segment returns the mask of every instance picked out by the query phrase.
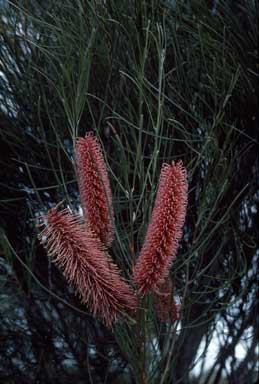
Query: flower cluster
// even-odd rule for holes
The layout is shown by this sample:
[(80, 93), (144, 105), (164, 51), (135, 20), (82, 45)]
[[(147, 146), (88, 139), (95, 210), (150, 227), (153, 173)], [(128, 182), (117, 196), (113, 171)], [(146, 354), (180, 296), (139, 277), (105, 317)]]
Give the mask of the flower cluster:
[(107, 326), (111, 327), (117, 316), (126, 312), (136, 311), (136, 295), (131, 287), (120, 274), (118, 268), (114, 263), (108, 253), (107, 248), (112, 243), (114, 231), (113, 209), (110, 185), (100, 145), (95, 137), (91, 134), (87, 134), (84, 138), (78, 138), (76, 145), (76, 159), (79, 189), (84, 216), (84, 222), (80, 222), (79, 218), (74, 217), (67, 209), (60, 211), (56, 208), (52, 208), (45, 217), (46, 226), (40, 235), (40, 240), (46, 248), (49, 255), (61, 270), (68, 281), (73, 284), (82, 302), (87, 305), (93, 315), (102, 319)]
[(56, 208), (51, 208), (45, 217), (46, 224), (39, 236), (49, 255), (62, 271), (68, 282), (73, 284), (83, 304), (87, 305), (93, 316), (99, 317), (110, 328), (117, 317), (125, 312), (134, 313), (137, 307), (137, 293), (139, 297), (148, 292), (154, 294), (154, 301), (161, 320), (166, 321), (170, 311), (172, 320), (178, 318), (178, 308), (172, 295), (172, 284), (168, 276), (170, 267), (175, 257), (181, 235), (186, 213), (188, 184), (186, 171), (181, 162), (163, 165), (155, 204), (145, 240), (133, 273), (133, 282), (136, 287), (135, 291), (131, 286), (121, 275), (117, 266), (110, 257), (108, 250), (112, 243), (114, 236), (114, 215), (111, 190), (107, 171), (99, 142), (92, 134), (88, 134), (83, 138), (76, 139), (76, 161), (79, 190), (84, 217), (83, 221), (71, 214), (67, 208), (61, 211)]

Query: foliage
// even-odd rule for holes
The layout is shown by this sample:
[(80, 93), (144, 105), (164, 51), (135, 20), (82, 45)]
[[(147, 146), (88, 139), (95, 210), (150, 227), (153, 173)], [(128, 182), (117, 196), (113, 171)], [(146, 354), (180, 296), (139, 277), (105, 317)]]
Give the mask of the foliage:
[[(213, 12), (206, 2), (132, 1), (117, 0), (99, 1), (29, 1), (9, 2), (3, 7), (0, 29), (0, 154), (1, 197), (0, 204), (1, 338), (0, 378), (5, 383), (51, 382), (102, 383), (190, 383), (251, 382), (256, 378), (257, 319), (256, 314), (256, 262), (258, 258), (258, 144), (256, 136), (257, 26), (257, 10), (254, 1), (218, 2)], [(155, 315), (151, 298), (147, 299), (138, 319), (118, 322), (112, 333), (90, 316), (56, 268), (51, 264), (37, 239), (37, 219), (58, 201), (64, 200), (64, 205), (79, 211), (79, 198), (75, 172), (74, 153), (75, 138), (92, 129), (100, 140), (106, 155), (114, 201), (116, 224), (115, 241), (111, 251), (114, 260), (124, 272), (125, 277), (130, 276), (143, 240), (153, 205), (159, 173), (163, 162), (182, 159), (187, 168), (189, 177), (189, 202), (181, 247), (171, 272), (174, 290), (181, 300), (180, 320), (174, 323), (161, 323)], [(220, 350), (208, 368), (206, 358), (210, 345), (218, 339)], [(242, 339), (247, 354), (238, 360), (235, 350)]]

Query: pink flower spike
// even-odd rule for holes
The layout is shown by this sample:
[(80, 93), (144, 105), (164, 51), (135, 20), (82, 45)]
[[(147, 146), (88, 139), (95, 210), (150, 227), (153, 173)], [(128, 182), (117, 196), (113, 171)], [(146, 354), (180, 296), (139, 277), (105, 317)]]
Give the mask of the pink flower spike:
[(52, 208), (45, 217), (47, 222), (46, 226), (40, 235), (40, 240), (47, 250), (49, 256), (51, 256), (56, 264), (63, 272), (66, 279), (75, 286), (77, 292), (83, 304), (87, 304), (91, 313), (95, 317), (100, 317), (107, 326), (111, 327), (117, 316), (121, 313), (135, 311), (136, 305), (136, 298), (132, 289), (120, 275), (117, 267), (108, 256), (103, 249), (101, 242), (74, 217), (70, 213), (68, 209), (58, 212), (56, 208)]
[(134, 270), (134, 280), (138, 288), (139, 293), (142, 294), (156, 290), (163, 282), (169, 273), (169, 269), (176, 256), (179, 241), (182, 236), (182, 228), (185, 220), (187, 203), (188, 186), (186, 169), (183, 166), (181, 160), (175, 164), (173, 161), (171, 165), (164, 164), (161, 172), (157, 194), (154, 207), (143, 246), (141, 252)]
[(86, 221), (92, 230), (101, 240), (106, 246), (110, 246), (113, 240), (114, 234), (114, 214), (112, 202), (112, 197), (110, 185), (106, 168), (100, 145), (96, 137), (89, 133), (84, 136), (86, 137), (77, 139), (76, 146), (76, 159), (78, 178), (79, 188), (82, 206)]

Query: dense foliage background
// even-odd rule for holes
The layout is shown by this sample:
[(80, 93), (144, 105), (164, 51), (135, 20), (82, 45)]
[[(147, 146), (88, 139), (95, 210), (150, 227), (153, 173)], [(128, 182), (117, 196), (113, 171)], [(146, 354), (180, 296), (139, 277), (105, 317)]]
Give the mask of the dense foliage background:
[[(256, 269), (259, 255), (258, 238), (258, 130), (256, 121), (258, 68), (257, 35), (258, 15), (255, 1), (134, 1), (114, 0), (100, 1), (72, 0), (54, 1), (27, 0), (1, 2), (0, 47), (0, 279), (0, 350), (0, 383), (125, 383), (252, 383), (256, 381), (258, 369), (257, 288)], [(75, 211), (80, 210), (73, 152), (75, 138), (92, 129), (102, 142), (109, 171), (116, 215), (116, 238), (111, 251), (113, 257), (128, 278), (140, 249), (150, 216), (162, 163), (181, 158), (188, 169), (189, 181), (189, 204), (183, 239), (171, 275), (175, 292), (181, 304), (180, 320), (176, 322), (162, 323), (156, 318), (151, 298), (147, 300), (138, 320), (120, 320), (112, 332), (90, 316), (54, 265), (48, 259), (37, 239), (39, 217), (60, 200)]]

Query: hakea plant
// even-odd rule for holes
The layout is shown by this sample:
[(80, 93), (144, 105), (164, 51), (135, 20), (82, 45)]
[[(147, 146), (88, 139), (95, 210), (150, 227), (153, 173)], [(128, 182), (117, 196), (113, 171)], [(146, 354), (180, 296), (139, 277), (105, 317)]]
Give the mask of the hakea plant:
[[(100, 145), (95, 137), (91, 134), (86, 134), (85, 138), (79, 138), (76, 143), (76, 160), (79, 190), (84, 217), (83, 221), (70, 213), (68, 209), (61, 211), (52, 207), (45, 217), (45, 227), (39, 236), (49, 255), (63, 272), (67, 280), (74, 285), (82, 303), (88, 305), (92, 315), (100, 318), (110, 328), (119, 314), (134, 313), (137, 307), (136, 293), (121, 275), (108, 253), (108, 248), (112, 243), (114, 235), (114, 215), (110, 185)], [(172, 296), (172, 286), (168, 276), (170, 267), (176, 255), (179, 241), (181, 237), (186, 212), (187, 198), (187, 176), (186, 171), (181, 162), (175, 163), (163, 165), (155, 204), (145, 240), (133, 274), (133, 280), (139, 297), (148, 292), (153, 293), (155, 305), (162, 321), (167, 321), (166, 313), (171, 312), (171, 318), (175, 320), (178, 316), (178, 308)]]

